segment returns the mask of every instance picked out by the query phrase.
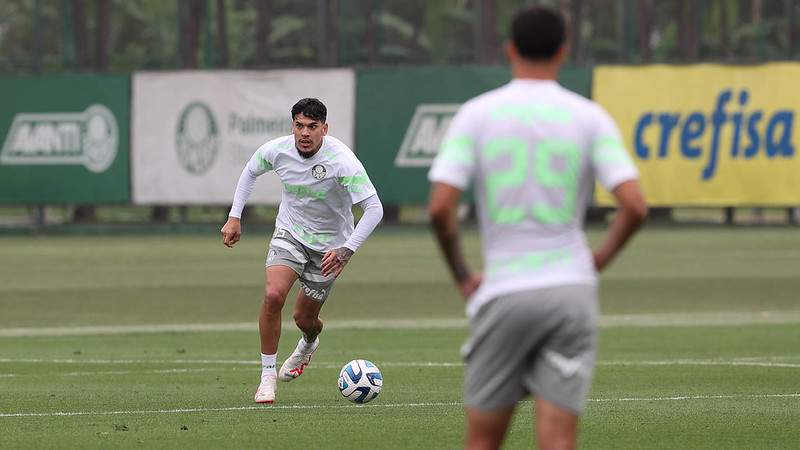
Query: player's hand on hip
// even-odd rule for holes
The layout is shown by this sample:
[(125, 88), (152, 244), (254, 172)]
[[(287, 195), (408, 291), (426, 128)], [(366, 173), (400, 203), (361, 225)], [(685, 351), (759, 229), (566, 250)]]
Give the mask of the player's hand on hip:
[(342, 271), (352, 255), (353, 251), (345, 247), (341, 247), (336, 249), (330, 250), (323, 256), (321, 267), (323, 276), (327, 276), (333, 273), (334, 275), (334, 279), (337, 278)]
[(239, 218), (230, 217), (224, 226), (222, 227), (221, 232), (223, 236), (223, 244), (230, 248), (232, 248), (241, 238), (241, 223)]
[(470, 276), (463, 280), (458, 283), (458, 287), (463, 296), (468, 299), (479, 287), (482, 282), (482, 274), (478, 273), (479, 274), (470, 274)]

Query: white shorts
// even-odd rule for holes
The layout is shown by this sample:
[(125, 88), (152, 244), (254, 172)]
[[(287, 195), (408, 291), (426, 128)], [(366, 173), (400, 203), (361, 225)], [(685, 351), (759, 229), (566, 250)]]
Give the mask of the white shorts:
[(289, 231), (279, 228), (275, 230), (271, 240), (266, 261), (266, 267), (275, 266), (283, 266), (291, 268), (298, 274), (303, 292), (313, 301), (324, 302), (329, 295), (335, 280), (332, 274), (323, 277), (321, 269), (321, 263), (324, 253), (310, 249), (293, 237)]
[(533, 393), (580, 415), (584, 408), (594, 369), (596, 356), (598, 312), (596, 286), (570, 285), (519, 292), (499, 297), (482, 307), (470, 322), (470, 337), (462, 350), (466, 361), (465, 400), (468, 407), (486, 411), (506, 409)]

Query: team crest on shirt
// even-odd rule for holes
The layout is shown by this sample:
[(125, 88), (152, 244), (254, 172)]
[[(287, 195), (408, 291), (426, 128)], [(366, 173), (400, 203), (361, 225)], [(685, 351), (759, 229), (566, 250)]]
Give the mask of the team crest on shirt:
[(317, 179), (320, 180), (324, 178), (326, 174), (326, 170), (324, 166), (318, 164), (314, 166), (313, 166), (311, 170), (312, 175)]

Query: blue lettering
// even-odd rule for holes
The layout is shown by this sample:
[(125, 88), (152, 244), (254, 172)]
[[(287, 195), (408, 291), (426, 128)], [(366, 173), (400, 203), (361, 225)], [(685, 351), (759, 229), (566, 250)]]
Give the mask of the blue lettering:
[[(745, 110), (749, 97), (749, 90), (743, 89), (734, 97), (733, 89), (724, 89), (717, 97), (714, 108), (708, 116), (699, 111), (693, 111), (684, 116), (679, 112), (644, 112), (635, 125), (633, 140), (635, 155), (642, 160), (653, 158), (664, 159), (669, 157), (669, 145), (674, 130), (677, 134), (680, 157), (691, 160), (701, 158), (705, 153), (706, 161), (700, 173), (701, 180), (706, 181), (713, 178), (719, 164), (719, 154), (728, 151), (732, 159), (743, 157), (747, 159), (754, 158), (762, 147), (767, 158), (781, 157), (786, 158), (793, 158), (796, 152), (792, 141), (795, 113), (791, 110), (781, 110), (766, 118), (762, 110), (753, 110), (749, 115)], [(730, 149), (721, 149), (722, 142), (726, 137), (731, 139)], [(704, 146), (703, 141), (707, 128), (711, 129), (710, 142)], [(645, 138), (652, 127), (657, 134), (650, 139)], [(762, 118), (768, 119), (765, 131), (760, 125)], [(651, 150), (654, 142), (658, 142), (657, 156)], [(730, 112), (725, 110), (731, 106), (738, 107), (738, 111)], [(728, 105), (733, 102), (738, 101), (738, 105)], [(747, 139), (741, 137), (746, 133)], [(747, 145), (740, 149), (746, 141)]]
[(698, 158), (701, 154), (701, 146), (691, 146), (692, 142), (701, 136), (705, 129), (705, 118), (700, 112), (695, 112), (690, 115), (684, 123), (681, 139), (681, 149), (684, 156), (691, 159)]
[(727, 117), (723, 110), (725, 105), (730, 99), (732, 94), (730, 90), (722, 92), (718, 97), (716, 109), (712, 115), (712, 123), (713, 129), (712, 141), (709, 156), (708, 165), (703, 169), (702, 176), (702, 180), (707, 180), (712, 177), (716, 168), (717, 155), (719, 146), (719, 137), (722, 125), (723, 125)]
[(659, 157), (664, 159), (667, 155), (668, 141), (672, 130), (678, 123), (680, 117), (679, 114), (663, 114), (659, 116), (659, 121), (662, 126), (662, 131), (659, 149)]
[(648, 159), (650, 148), (644, 144), (642, 137), (644, 129), (652, 123), (653, 114), (648, 112), (643, 115), (636, 126), (634, 148), (637, 156), (642, 159)]
[(752, 115), (748, 121), (748, 135), (751, 141), (751, 145), (745, 148), (745, 158), (750, 158), (754, 157), (757, 153), (760, 145), (760, 140), (756, 126), (757, 122), (761, 119), (762, 113), (758, 111)]
[[(768, 125), (766, 133), (766, 153), (769, 158), (773, 158), (778, 154), (789, 157), (794, 155), (794, 149), (791, 143), (791, 134), (794, 115), (791, 111), (780, 111), (773, 116)], [(775, 142), (774, 135), (777, 126), (781, 126), (783, 131), (777, 143)]]
[[(743, 113), (741, 112), (736, 112), (731, 117), (734, 124), (734, 133), (732, 143), (731, 152), (731, 156), (734, 158), (738, 156), (739, 148), (739, 143)], [(740, 106), (744, 106), (747, 101), (748, 97), (748, 92), (744, 89), (739, 96), (739, 102)]]

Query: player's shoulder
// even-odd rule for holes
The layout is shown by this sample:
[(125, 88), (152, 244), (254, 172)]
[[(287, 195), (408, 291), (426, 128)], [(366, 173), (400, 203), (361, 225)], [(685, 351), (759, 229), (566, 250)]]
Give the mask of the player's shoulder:
[(323, 144), (320, 153), (326, 158), (333, 163), (339, 163), (348, 164), (358, 160), (358, 159), (353, 150), (347, 145), (336, 137), (330, 135), (326, 135), (323, 140)]
[(294, 147), (294, 135), (288, 135), (275, 138), (266, 142), (259, 147), (258, 151), (263, 155), (271, 153), (279, 153), (284, 152), (290, 150)]
[(471, 113), (479, 113), (487, 111), (487, 107), (495, 103), (502, 102), (508, 91), (508, 84), (486, 91), (471, 98), (464, 102), (458, 110), (461, 111)]
[(458, 109), (458, 114), (464, 118), (470, 119), (475, 123), (479, 123), (499, 108), (503, 108), (510, 104), (518, 103), (526, 94), (519, 91), (519, 83), (515, 83), (512, 81), (496, 88), (486, 91), (471, 98), (464, 102)]
[(588, 115), (600, 114), (605, 115), (605, 109), (600, 104), (593, 100), (566, 88), (560, 85), (559, 86), (559, 94), (565, 102), (567, 102), (571, 104), (576, 111), (582, 111)]

